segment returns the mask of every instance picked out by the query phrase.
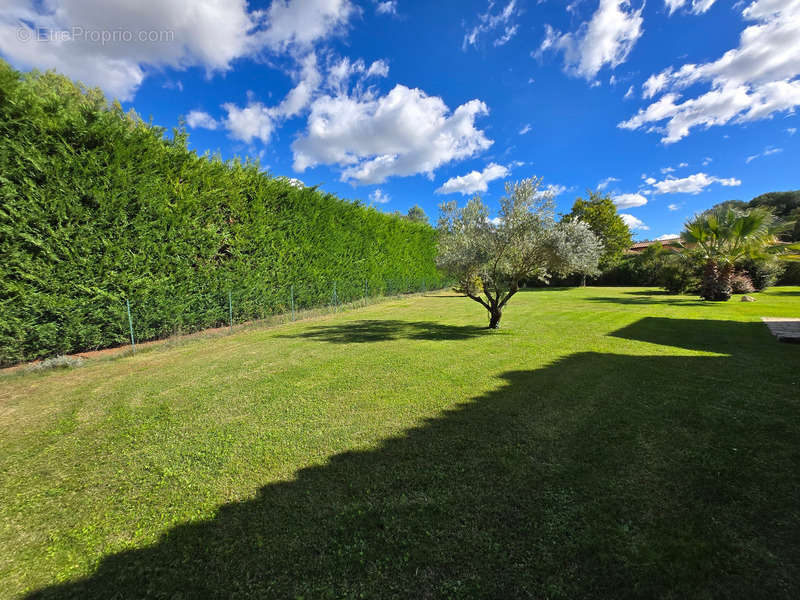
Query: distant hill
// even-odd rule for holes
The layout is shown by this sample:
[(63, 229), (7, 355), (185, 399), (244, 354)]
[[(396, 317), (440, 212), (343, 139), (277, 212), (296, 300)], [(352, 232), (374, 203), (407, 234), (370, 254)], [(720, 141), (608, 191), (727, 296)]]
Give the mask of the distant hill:
[(760, 207), (770, 208), (777, 218), (784, 222), (786, 227), (781, 237), (785, 241), (800, 241), (800, 190), (784, 191), (768, 192), (760, 195), (747, 202), (739, 200), (730, 200), (714, 206), (729, 206), (741, 209)]

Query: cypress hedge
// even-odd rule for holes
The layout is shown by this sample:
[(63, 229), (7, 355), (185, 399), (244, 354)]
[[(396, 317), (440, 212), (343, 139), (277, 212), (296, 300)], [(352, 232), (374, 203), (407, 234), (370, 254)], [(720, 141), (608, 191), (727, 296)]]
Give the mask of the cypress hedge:
[(366, 287), (370, 294), (409, 291), (442, 284), (435, 266), (436, 232), (429, 226), (404, 219), (266, 174), (253, 161), (224, 161), (188, 150), (186, 131), (177, 128), (169, 138), (164, 130), (107, 101), (99, 90), (86, 88), (54, 73), (20, 73), (0, 62), (0, 365), (125, 343), (129, 337), (125, 301), (132, 303), (137, 338), (150, 339), (227, 323), (229, 291), (233, 299), (234, 319), (241, 321), (288, 310), (290, 286), (294, 286), (297, 307), (307, 307), (330, 303), (334, 281), (340, 301), (360, 297)]

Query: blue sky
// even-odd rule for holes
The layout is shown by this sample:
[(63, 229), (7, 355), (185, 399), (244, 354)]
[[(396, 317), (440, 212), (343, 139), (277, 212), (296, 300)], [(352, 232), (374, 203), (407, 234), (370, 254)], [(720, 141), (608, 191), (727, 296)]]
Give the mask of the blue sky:
[(537, 175), (555, 194), (560, 213), (589, 188), (610, 192), (639, 239), (678, 233), (684, 221), (694, 213), (724, 199), (749, 199), (763, 192), (798, 188), (800, 137), (800, 3), (795, 0), (652, 0), (648, 2), (609, 0), (414, 1), (332, 0), (140, 0), (136, 2), (79, 0), (7, 2), (0, 10), (0, 54), (19, 69), (53, 69), (101, 88), (158, 125), (171, 128), (186, 119), (192, 148), (232, 156), (256, 156), (271, 173), (295, 178), (345, 197), (375, 203), (381, 210), (402, 212), (419, 203), (434, 220), (440, 201), (480, 194), (492, 207), (503, 193), (503, 181)]

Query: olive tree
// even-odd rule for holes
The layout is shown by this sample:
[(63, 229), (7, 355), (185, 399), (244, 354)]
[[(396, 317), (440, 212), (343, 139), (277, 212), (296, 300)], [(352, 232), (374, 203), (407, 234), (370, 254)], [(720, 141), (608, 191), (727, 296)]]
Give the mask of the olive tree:
[(600, 274), (599, 263), (604, 256), (605, 246), (599, 237), (594, 234), (589, 224), (579, 220), (561, 221), (552, 231), (550, 237), (551, 261), (550, 270), (561, 277), (576, 273), (581, 275), (581, 285), (585, 287), (587, 276), (596, 276)]
[[(477, 194), (462, 208), (454, 201), (444, 203), (440, 206), (438, 266), (457, 281), (455, 290), (485, 307), (489, 315), (489, 328), (498, 328), (503, 309), (525, 280), (535, 279), (548, 280), (551, 269), (563, 275), (575, 271), (583, 261), (574, 259), (575, 247), (570, 243), (562, 243), (566, 225), (557, 224), (554, 217), (554, 205), (552, 193), (541, 190), (541, 178), (531, 178), (514, 183), (506, 183), (506, 195), (501, 199), (498, 217), (490, 221), (488, 208)], [(581, 235), (583, 240), (596, 247), (598, 238)], [(582, 234), (586, 226), (569, 226), (580, 229)], [(590, 252), (580, 244), (580, 252)]]

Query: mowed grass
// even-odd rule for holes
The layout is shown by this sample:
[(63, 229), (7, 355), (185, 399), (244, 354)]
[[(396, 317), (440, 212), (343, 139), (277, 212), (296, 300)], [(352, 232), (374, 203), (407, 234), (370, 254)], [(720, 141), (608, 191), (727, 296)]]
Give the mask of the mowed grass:
[(591, 288), (523, 291), (509, 303), (499, 332), (485, 330), (485, 314), (476, 303), (445, 293), (431, 293), (272, 329), (253, 329), (66, 371), (1, 377), (0, 383), (0, 597), (71, 598), (527, 598), (800, 598), (800, 346), (777, 343), (758, 318), (762, 316), (800, 316), (800, 288), (777, 288), (755, 296), (758, 302), (713, 304), (645, 289)]

